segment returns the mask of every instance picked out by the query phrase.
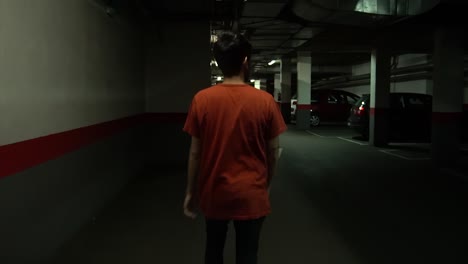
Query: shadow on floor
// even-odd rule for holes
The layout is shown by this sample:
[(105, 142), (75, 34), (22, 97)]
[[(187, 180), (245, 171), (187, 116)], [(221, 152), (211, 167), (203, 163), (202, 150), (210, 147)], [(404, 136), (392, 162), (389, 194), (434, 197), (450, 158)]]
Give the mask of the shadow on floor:
[[(429, 161), (406, 161), (381, 153), (375, 148), (327, 138), (313, 137), (303, 131), (291, 130), (280, 139), (283, 151), (277, 176), (273, 181), (271, 197), (273, 212), (266, 220), (261, 240), (259, 264), (307, 264), (311, 263), (324, 264), (468, 264), (468, 216), (467, 212), (468, 196), (468, 183), (436, 170)], [(117, 264), (133, 263), (144, 264), (148, 263), (189, 264), (203, 263), (204, 226), (202, 217), (192, 221), (185, 219), (181, 213), (186, 176), (185, 168), (175, 167), (164, 170), (155, 165), (149, 167), (145, 176), (130, 186), (107, 208), (100, 214), (95, 222), (86, 227), (62, 249), (55, 263), (80, 264), (112, 263)], [(234, 264), (233, 238), (231, 230), (225, 251), (225, 264)]]

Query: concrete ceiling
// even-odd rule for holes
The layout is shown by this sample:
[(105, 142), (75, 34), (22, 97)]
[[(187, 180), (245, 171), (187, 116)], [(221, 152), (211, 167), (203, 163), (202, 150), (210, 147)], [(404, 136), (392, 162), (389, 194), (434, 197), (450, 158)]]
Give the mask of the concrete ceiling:
[[(269, 61), (286, 56), (295, 56), (295, 52), (300, 50), (313, 52), (313, 63), (317, 65), (347, 65), (361, 62), (369, 59), (369, 53), (380, 35), (379, 30), (398, 23), (411, 15), (423, 13), (437, 5), (439, 1), (435, 0), (415, 1), (399, 1), (400, 5), (390, 5), (396, 1), (376, 0), (339, 0), (335, 1), (323, 0), (261, 1), (255, 0), (249, 0), (244, 3), (240, 17), (241, 27), (249, 36), (254, 47), (253, 66), (254, 70), (264, 72), (272, 68), (267, 65)], [(415, 49), (424, 50), (422, 43), (428, 38), (420, 37), (419, 39), (403, 33), (399, 33), (402, 37), (397, 37), (399, 41), (395, 41), (395, 48), (400, 52), (410, 51)], [(401, 5), (405, 2), (405, 8)], [(419, 37), (422, 34), (414, 34)]]
[[(208, 0), (133, 0), (143, 13), (155, 20), (164, 19), (211, 20), (213, 33), (232, 28), (237, 24), (242, 32), (251, 40), (254, 48), (252, 59), (253, 69), (261, 73), (269, 70), (268, 61), (287, 56), (295, 56), (297, 50), (312, 51), (314, 65), (347, 65), (361, 62), (366, 59), (378, 40), (384, 38), (395, 53), (430, 52), (432, 48), (432, 31), (434, 24), (445, 20), (442, 15), (448, 14), (452, 23), (462, 24), (468, 1), (452, 0), (403, 0), (399, 1), (383, 0)], [(96, 0), (111, 3), (127, 2), (130, 0)]]

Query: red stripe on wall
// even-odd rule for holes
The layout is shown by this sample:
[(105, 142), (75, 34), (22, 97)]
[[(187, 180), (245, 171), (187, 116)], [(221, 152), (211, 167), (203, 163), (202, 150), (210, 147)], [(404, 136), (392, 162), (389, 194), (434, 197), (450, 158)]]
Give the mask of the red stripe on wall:
[(297, 106), (297, 110), (311, 110), (312, 108), (313, 107), (309, 104), (298, 104)]
[(150, 113), (148, 114), (142, 114), (80, 128), (37, 138), (24, 141), (8, 145), (0, 146), (0, 178), (15, 174), (61, 156), (98, 141), (129, 128), (140, 124), (149, 123), (183, 123), (188, 115), (184, 113)]
[(369, 114), (372, 116), (378, 115), (382, 115), (388, 113), (388, 108), (370, 108)]
[(433, 112), (432, 115), (432, 121), (435, 123), (452, 123), (460, 121), (463, 116), (463, 113), (461, 112)]
[(164, 124), (167, 123), (185, 123), (187, 117), (187, 113), (148, 113), (144, 114), (145, 118), (144, 117), (145, 122), (154, 123)]

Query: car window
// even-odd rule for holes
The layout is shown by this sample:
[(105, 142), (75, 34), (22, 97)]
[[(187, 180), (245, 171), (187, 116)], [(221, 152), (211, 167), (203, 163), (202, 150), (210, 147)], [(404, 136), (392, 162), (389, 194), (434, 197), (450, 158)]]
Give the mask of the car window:
[(365, 96), (362, 97), (358, 100), (356, 101), (354, 105), (357, 106), (365, 105), (369, 103), (368, 102), (369, 97)]
[(355, 102), (358, 102), (360, 98), (356, 96), (349, 95), (345, 96), (347, 97), (347, 100), (348, 104), (352, 104), (353, 105), (357, 103)]
[(392, 94), (390, 97), (390, 107), (393, 109), (404, 109), (406, 106), (406, 104), (404, 96), (400, 94)]
[(409, 109), (424, 109), (430, 107), (431, 103), (431, 98), (427, 96), (423, 95), (406, 95), (406, 107)]
[(417, 97), (409, 97), (408, 99), (408, 103), (409, 105), (422, 106), (424, 105), (424, 103), (422, 99)]
[(338, 98), (333, 94), (329, 94), (328, 97), (328, 103), (331, 104), (337, 104), (338, 102)]
[(355, 106), (368, 105), (370, 105), (370, 95), (366, 94), (365, 94), (357, 100), (355, 104)]
[(340, 93), (334, 92), (333, 92), (328, 95), (328, 103), (331, 104), (346, 104), (347, 101), (346, 100), (345, 95)]

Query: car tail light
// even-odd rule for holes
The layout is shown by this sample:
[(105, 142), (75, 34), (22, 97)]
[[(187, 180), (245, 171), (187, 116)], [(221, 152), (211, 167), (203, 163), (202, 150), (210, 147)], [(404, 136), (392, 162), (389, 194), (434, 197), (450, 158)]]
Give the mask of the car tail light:
[(363, 106), (360, 106), (358, 110), (356, 112), (357, 115), (364, 115), (365, 109)]

